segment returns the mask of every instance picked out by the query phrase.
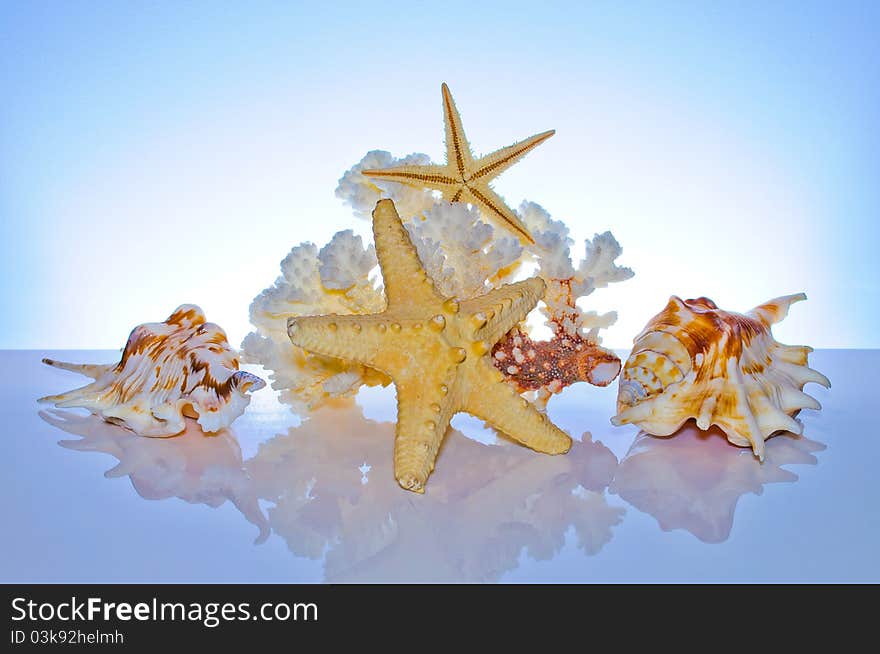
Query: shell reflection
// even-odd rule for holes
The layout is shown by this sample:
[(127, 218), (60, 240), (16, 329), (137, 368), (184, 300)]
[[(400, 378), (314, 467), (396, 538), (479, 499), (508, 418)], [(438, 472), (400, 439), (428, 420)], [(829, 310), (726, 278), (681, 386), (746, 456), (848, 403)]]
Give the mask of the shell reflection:
[(708, 431), (702, 431), (690, 421), (673, 437), (659, 438), (640, 432), (619, 466), (610, 490), (637, 509), (655, 517), (663, 530), (685, 529), (705, 543), (721, 543), (730, 537), (738, 498), (748, 493), (761, 495), (766, 484), (797, 481), (799, 476), (781, 467), (792, 464), (817, 465), (817, 460), (813, 453), (824, 450), (825, 445), (802, 436), (782, 434), (767, 440), (764, 464), (753, 457), (750, 451), (731, 446), (725, 439), (725, 434), (715, 427)]
[(179, 437), (164, 439), (142, 438), (123, 428), (103, 421), (95, 415), (84, 416), (70, 411), (52, 410), (39, 413), (43, 421), (81, 438), (59, 441), (61, 446), (72, 450), (110, 454), (118, 460), (118, 464), (104, 473), (107, 478), (129, 477), (136, 492), (146, 500), (159, 500), (176, 497), (190, 503), (218, 507), (228, 500), (260, 531), (255, 542), (264, 542), (271, 532), (244, 469), (241, 450), (233, 432), (223, 429), (207, 437), (194, 421), (187, 421), (185, 430)]

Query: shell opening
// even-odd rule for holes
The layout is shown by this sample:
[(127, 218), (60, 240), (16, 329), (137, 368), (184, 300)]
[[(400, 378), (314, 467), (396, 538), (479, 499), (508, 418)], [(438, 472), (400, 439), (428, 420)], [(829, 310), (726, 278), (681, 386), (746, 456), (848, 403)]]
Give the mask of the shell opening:
[(621, 366), (620, 361), (610, 361), (597, 364), (589, 373), (589, 380), (591, 384), (598, 386), (606, 386), (614, 380), (620, 372)]
[(262, 389), (266, 385), (264, 380), (252, 374), (245, 371), (238, 371), (233, 374), (233, 386), (239, 393), (244, 394)]
[(641, 383), (631, 380), (625, 380), (620, 383), (618, 394), (618, 402), (627, 406), (634, 406), (648, 397), (648, 394), (644, 387)]

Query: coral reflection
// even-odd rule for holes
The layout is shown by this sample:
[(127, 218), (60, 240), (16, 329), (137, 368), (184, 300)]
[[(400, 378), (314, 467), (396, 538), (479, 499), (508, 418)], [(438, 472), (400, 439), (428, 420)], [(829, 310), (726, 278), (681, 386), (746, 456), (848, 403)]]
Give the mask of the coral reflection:
[(706, 543), (721, 543), (729, 538), (738, 499), (747, 493), (762, 494), (764, 484), (797, 481), (797, 475), (781, 467), (790, 464), (818, 464), (813, 453), (825, 449), (825, 445), (801, 436), (782, 434), (767, 440), (765, 462), (759, 462), (748, 449), (737, 448), (727, 443), (724, 433), (715, 427), (706, 432), (700, 430), (691, 421), (672, 437), (659, 438), (640, 432), (620, 464), (610, 489), (634, 507), (655, 517), (663, 531), (683, 528)]

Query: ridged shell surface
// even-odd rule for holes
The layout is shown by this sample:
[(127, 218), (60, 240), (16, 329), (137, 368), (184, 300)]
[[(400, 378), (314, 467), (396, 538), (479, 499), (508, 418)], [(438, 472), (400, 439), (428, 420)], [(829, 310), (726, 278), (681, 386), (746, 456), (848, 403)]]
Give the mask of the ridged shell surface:
[(219, 431), (241, 415), (250, 401), (250, 393), (266, 385), (260, 378), (239, 369), (238, 355), (229, 345), (225, 332), (215, 324), (207, 322), (201, 309), (194, 305), (181, 305), (165, 322), (140, 324), (131, 332), (119, 364), (97, 365), (67, 363), (44, 359), (45, 364), (91, 376), (94, 382), (66, 393), (44, 397), (39, 401), (52, 402), (59, 408), (82, 407), (110, 422), (123, 426), (142, 436), (165, 437), (182, 433), (186, 427), (184, 416), (195, 418), (206, 433)]
[(773, 299), (744, 314), (723, 311), (707, 297), (685, 300), (674, 296), (634, 340), (634, 348), (621, 373), (614, 425), (635, 424), (649, 434), (663, 436), (673, 434), (689, 419), (694, 418), (699, 428), (705, 430), (714, 424), (724, 431), (729, 441), (737, 445), (751, 447), (757, 457), (763, 461), (765, 440), (774, 433), (785, 431), (800, 434), (803, 426), (793, 418), (803, 408), (820, 409), (819, 402), (802, 391), (805, 383), (814, 382), (830, 387), (829, 379), (806, 365), (811, 347), (782, 345), (773, 338), (770, 327), (787, 316), (790, 305), (807, 297), (802, 293)]

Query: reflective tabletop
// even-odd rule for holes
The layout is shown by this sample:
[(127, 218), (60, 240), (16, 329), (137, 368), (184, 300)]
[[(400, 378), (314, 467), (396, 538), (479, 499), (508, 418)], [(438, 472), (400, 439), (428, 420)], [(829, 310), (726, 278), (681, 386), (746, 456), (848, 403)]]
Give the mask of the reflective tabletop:
[[(809, 362), (833, 381), (830, 391), (812, 384), (806, 390), (823, 404), (823, 411), (803, 411), (804, 436), (779, 435), (769, 439), (763, 464), (747, 450), (730, 445), (719, 431), (699, 432), (692, 422), (671, 438), (654, 438), (629, 427), (611, 426), (616, 391), (577, 384), (550, 400), (549, 416), (577, 440), (567, 456), (545, 456), (511, 443), (468, 415), (455, 416), (424, 496), (400, 490), (391, 473), (396, 396), (393, 387), (362, 390), (357, 398), (321, 409), (304, 420), (293, 414), (268, 387), (256, 393), (248, 410), (226, 431), (206, 437), (193, 422), (182, 436), (165, 439), (143, 438), (80, 411), (52, 409), (36, 403), (38, 397), (71, 389), (81, 381), (74, 375), (40, 364), (43, 356), (78, 362), (110, 362), (119, 357), (116, 351), (2, 351), (3, 436), (0, 582), (425, 582), (880, 581), (877, 467), (880, 447), (870, 412), (877, 404), (870, 374), (880, 368), (880, 350), (818, 350)], [(259, 366), (245, 368), (266, 378)]]

